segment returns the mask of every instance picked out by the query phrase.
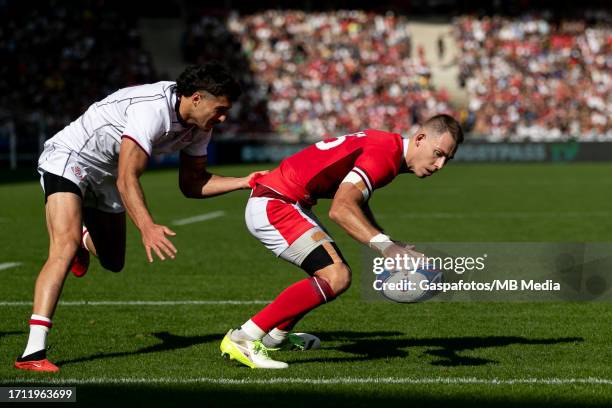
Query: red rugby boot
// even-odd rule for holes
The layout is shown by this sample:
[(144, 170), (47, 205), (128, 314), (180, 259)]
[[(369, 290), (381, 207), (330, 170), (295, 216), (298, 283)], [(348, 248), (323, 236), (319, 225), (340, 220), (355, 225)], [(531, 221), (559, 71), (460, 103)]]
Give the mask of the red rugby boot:
[(90, 261), (90, 255), (89, 251), (85, 248), (80, 248), (78, 249), (76, 254), (72, 261), (70, 268), (73, 275), (77, 277), (83, 277), (87, 273)]

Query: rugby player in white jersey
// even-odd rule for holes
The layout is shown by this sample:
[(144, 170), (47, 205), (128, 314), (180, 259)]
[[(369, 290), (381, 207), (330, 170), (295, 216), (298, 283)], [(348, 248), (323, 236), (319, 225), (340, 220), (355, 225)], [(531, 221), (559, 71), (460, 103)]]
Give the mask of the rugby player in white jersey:
[(205, 198), (249, 187), (251, 175), (240, 178), (212, 175), (206, 171), (207, 149), (213, 126), (224, 121), (232, 104), (241, 93), (240, 86), (224, 67), (216, 63), (188, 67), (175, 82), (167, 81), (121, 89), (89, 107), (85, 113), (46, 142), (38, 167), (44, 192), (47, 228), (50, 239), (49, 255), (36, 280), (29, 338), (25, 350), (15, 363), (17, 369), (52, 372), (60, 370), (46, 358), (46, 339), (65, 279), (70, 269), (76, 276), (83, 276), (87, 270), (90, 253), (96, 255), (104, 268), (118, 273), (123, 267), (125, 257), (126, 211), (140, 232), (148, 261), (152, 262), (155, 256), (162, 260), (175, 257), (177, 250), (168, 238), (176, 234), (167, 227), (156, 223), (148, 210), (139, 180), (151, 155), (180, 151), (179, 184), (182, 193), (188, 198)]

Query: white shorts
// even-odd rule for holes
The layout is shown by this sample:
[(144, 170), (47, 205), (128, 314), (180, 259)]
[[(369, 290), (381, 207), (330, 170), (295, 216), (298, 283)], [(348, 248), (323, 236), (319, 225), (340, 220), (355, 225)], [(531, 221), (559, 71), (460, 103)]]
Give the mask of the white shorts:
[(340, 257), (331, 245), (333, 240), (321, 225), (316, 217), (310, 210), (302, 208), (299, 204), (285, 201), (277, 198), (265, 197), (250, 197), (245, 212), (245, 220), (249, 231), (272, 252), (277, 256), (300, 267), (303, 261), (313, 250), (322, 245), (326, 247), (327, 251), (332, 257), (337, 256), (337, 261), (340, 262)]
[(44, 184), (42, 176), (46, 172), (65, 178), (77, 185), (81, 191), (83, 199), (83, 206), (97, 209), (110, 213), (121, 213), (125, 211), (121, 198), (116, 186), (116, 175), (88, 162), (77, 153), (62, 146), (52, 143), (46, 143), (38, 163), (38, 171), (41, 175), (41, 184), (44, 192)]

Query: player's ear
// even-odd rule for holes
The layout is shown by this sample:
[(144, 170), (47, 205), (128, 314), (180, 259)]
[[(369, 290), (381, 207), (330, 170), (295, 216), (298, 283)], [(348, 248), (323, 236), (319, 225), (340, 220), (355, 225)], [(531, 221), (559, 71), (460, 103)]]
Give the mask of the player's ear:
[(191, 95), (191, 99), (192, 103), (196, 106), (200, 103), (202, 99), (202, 95), (198, 92), (196, 91)]
[(416, 146), (419, 146), (426, 138), (426, 134), (424, 133), (418, 133), (415, 138), (415, 142)]

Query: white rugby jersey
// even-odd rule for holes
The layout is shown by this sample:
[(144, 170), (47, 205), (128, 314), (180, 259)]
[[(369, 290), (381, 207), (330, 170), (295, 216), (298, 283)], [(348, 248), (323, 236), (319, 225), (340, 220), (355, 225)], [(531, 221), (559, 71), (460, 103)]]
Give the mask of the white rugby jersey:
[(149, 156), (159, 154), (182, 151), (192, 156), (203, 156), (207, 154), (207, 147), (211, 137), (211, 130), (205, 131), (194, 126), (186, 127), (179, 122), (176, 111), (177, 96), (175, 82), (164, 81), (156, 83), (130, 87), (118, 90), (102, 100), (93, 104), (78, 119), (71, 123), (46, 142), (45, 147), (49, 144), (60, 145), (78, 154), (79, 159), (116, 175), (121, 141), (122, 137), (128, 137), (137, 143)]

